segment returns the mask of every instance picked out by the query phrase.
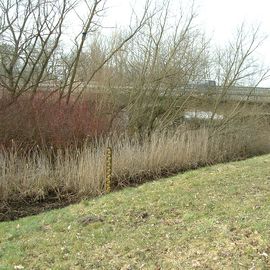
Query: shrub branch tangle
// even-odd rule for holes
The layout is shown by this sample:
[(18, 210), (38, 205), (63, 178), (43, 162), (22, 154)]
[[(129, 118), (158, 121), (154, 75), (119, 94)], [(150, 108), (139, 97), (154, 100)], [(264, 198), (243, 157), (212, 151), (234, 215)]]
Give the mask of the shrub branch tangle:
[[(80, 87), (80, 91), (83, 92), (94, 76), (113, 56), (120, 49), (141, 30), (147, 21), (152, 17), (155, 12), (150, 10), (150, 3), (146, 1), (143, 13), (136, 23), (130, 25), (130, 31), (117, 43), (107, 52), (105, 58), (82, 85), (82, 82), (77, 80), (78, 64), (86, 41), (102, 29), (101, 19), (106, 10), (106, 1), (102, 0), (84, 1), (67, 0), (59, 1), (37, 0), (32, 1), (28, 0), (2, 0), (0, 4), (0, 83), (3, 91), (8, 92), (11, 98), (11, 102), (15, 100), (24, 93), (29, 92), (33, 95), (39, 90), (40, 86), (46, 82), (52, 82), (50, 92), (59, 92), (61, 98), (65, 97), (68, 104), (71, 96), (74, 91)], [(81, 24), (81, 29), (75, 37), (73, 41), (74, 46), (70, 49), (71, 53), (64, 52), (63, 48), (64, 44), (62, 40), (65, 36), (64, 30), (68, 27), (68, 20), (71, 15), (77, 14), (78, 20)], [(85, 16), (80, 16), (78, 11), (83, 9), (86, 13)]]
[[(254, 92), (257, 86), (269, 76), (269, 70), (261, 65), (256, 57), (256, 50), (262, 45), (264, 38), (260, 37), (259, 28), (248, 29), (243, 25), (237, 30), (234, 39), (224, 44), (224, 47), (212, 49), (210, 43), (196, 26), (196, 15), (192, 7), (189, 11), (180, 9), (172, 13), (172, 1), (164, 1), (163, 8), (146, 22), (143, 30), (136, 35), (136, 39), (132, 39), (127, 43), (112, 57), (95, 78), (103, 87), (106, 91), (110, 90), (111, 97), (116, 105), (121, 99), (120, 106), (111, 109), (112, 118), (124, 112), (129, 119), (128, 126), (131, 134), (137, 133), (143, 135), (150, 135), (153, 130), (172, 128), (178, 123), (186, 110), (197, 108), (193, 97), (198, 99), (197, 84), (205, 80), (216, 80), (218, 86), (204, 89), (204, 97), (209, 98), (209, 104), (208, 109), (212, 111), (210, 125), (214, 125), (215, 116), (223, 105), (227, 101), (235, 86), (244, 85), (249, 85), (251, 89), (242, 94), (226, 114), (226, 121), (222, 121), (222, 126), (229, 124), (232, 119), (238, 116), (243, 108), (245, 112), (245, 103)], [(115, 43), (124, 34), (116, 31), (111, 39), (96, 38), (85, 52), (81, 64), (82, 81), (90, 75), (86, 71), (92, 69), (93, 64), (98, 66), (103, 60), (109, 42)]]

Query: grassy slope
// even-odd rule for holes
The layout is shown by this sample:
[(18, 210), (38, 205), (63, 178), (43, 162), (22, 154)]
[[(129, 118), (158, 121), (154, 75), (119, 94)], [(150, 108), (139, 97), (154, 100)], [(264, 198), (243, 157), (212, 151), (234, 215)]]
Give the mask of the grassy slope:
[[(244, 161), (204, 168), (195, 171), (191, 171), (171, 178), (145, 184), (136, 188), (130, 188), (59, 210), (52, 211), (33, 217), (29, 217), (13, 222), (0, 223), (0, 269), (83, 269), (245, 269), (270, 269), (270, 155)], [(81, 218), (90, 215), (105, 219), (85, 225), (80, 222)]]

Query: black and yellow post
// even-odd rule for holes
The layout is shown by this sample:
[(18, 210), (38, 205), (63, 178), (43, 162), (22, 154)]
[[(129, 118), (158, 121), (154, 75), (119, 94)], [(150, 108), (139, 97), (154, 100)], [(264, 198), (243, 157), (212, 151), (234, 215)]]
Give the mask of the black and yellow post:
[(112, 149), (111, 147), (107, 147), (106, 154), (106, 193), (110, 193), (111, 189), (112, 167)]

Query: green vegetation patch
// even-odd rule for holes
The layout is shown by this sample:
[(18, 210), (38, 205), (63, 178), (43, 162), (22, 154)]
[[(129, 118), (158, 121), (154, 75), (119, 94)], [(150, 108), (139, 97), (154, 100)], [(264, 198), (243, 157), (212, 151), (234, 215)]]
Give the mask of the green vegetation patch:
[(0, 223), (0, 269), (139, 269), (270, 269), (270, 155), (253, 158), (245, 161), (218, 165), (184, 173), (174, 177), (144, 184), (136, 188), (127, 188), (121, 191), (80, 203), (60, 210), (56, 210), (11, 222)]

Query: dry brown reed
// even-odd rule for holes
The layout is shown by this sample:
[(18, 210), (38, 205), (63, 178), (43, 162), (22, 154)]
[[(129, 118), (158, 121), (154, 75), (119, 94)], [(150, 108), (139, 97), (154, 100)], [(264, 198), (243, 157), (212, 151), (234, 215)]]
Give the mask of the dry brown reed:
[(46, 154), (39, 150), (32, 151), (30, 155), (19, 156), (16, 147), (9, 151), (1, 150), (0, 155), (0, 201), (6, 201), (15, 198), (44, 198), (52, 191), (56, 194), (72, 193), (79, 197), (99, 195), (105, 193), (105, 155), (106, 147), (109, 143), (113, 149), (113, 187), (120, 187), (138, 183), (150, 179), (156, 178), (173, 173), (205, 165), (232, 160), (269, 152), (270, 148), (269, 128), (264, 125), (249, 125), (237, 123), (237, 126), (232, 124), (219, 130), (207, 127), (194, 130), (189, 130), (185, 128), (180, 128), (176, 131), (156, 132), (142, 140), (135, 138), (131, 139), (125, 135), (121, 137), (114, 136), (91, 145), (87, 144), (80, 150), (68, 149), (58, 152), (53, 160)]

